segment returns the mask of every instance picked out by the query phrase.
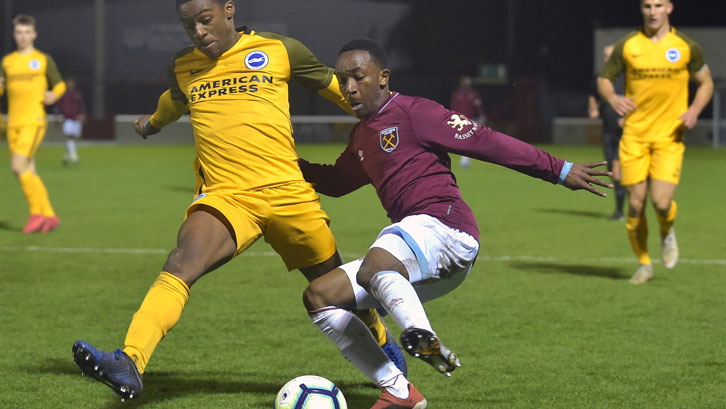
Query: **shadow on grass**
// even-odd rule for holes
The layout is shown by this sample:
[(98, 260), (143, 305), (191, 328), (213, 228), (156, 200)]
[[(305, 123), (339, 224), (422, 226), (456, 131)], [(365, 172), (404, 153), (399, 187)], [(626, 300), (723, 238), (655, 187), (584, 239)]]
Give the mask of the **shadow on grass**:
[(548, 274), (565, 274), (605, 278), (615, 280), (629, 279), (628, 270), (618, 267), (609, 267), (585, 265), (572, 265), (555, 263), (539, 262), (513, 262), (508, 264), (513, 268), (521, 270), (526, 270)]
[(0, 221), (0, 230), (16, 231), (20, 231), (22, 230), (18, 227), (11, 227), (11, 226), (8, 222), (4, 221)]
[[(124, 408), (139, 408), (154, 402), (159, 402), (196, 394), (234, 394), (242, 392), (264, 396), (271, 407), (275, 396), (281, 387), (288, 380), (269, 374), (252, 375), (248, 373), (223, 371), (202, 371), (191, 373), (179, 373), (163, 371), (154, 371), (144, 375), (144, 381), (145, 389), (140, 399), (122, 403), (119, 398), (112, 395), (110, 389), (108, 400), (100, 406), (107, 409)], [(350, 409), (362, 409), (369, 408), (375, 401), (379, 394), (378, 389), (372, 384), (362, 382), (360, 383), (342, 383), (338, 385), (344, 392)], [(28, 371), (38, 373), (74, 376), (87, 382), (89, 387), (107, 388), (103, 385), (81, 377), (80, 370), (73, 364), (72, 360), (50, 359), (33, 367)]]
[(541, 208), (536, 210), (544, 213), (554, 213), (575, 216), (597, 219), (609, 219), (612, 214), (605, 214), (597, 212), (571, 209), (563, 209), (545, 208)]

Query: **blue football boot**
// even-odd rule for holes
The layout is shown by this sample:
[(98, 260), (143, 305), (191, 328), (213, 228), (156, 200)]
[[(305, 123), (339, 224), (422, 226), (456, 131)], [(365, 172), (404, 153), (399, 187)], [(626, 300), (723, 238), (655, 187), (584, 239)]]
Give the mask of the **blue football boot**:
[(383, 350), (388, 357), (403, 374), (406, 378), (408, 377), (407, 368), (407, 363), (404, 355), (402, 351), (403, 348), (397, 344), (394, 337), (386, 327), (386, 343), (382, 347)]
[(115, 393), (121, 397), (121, 401), (130, 400), (138, 396), (143, 391), (143, 377), (139, 372), (135, 364), (129, 356), (118, 348), (115, 352), (108, 352), (97, 349), (84, 341), (80, 340), (74, 343), (72, 350), (75, 364), (82, 370), (82, 375), (90, 377), (109, 386)]

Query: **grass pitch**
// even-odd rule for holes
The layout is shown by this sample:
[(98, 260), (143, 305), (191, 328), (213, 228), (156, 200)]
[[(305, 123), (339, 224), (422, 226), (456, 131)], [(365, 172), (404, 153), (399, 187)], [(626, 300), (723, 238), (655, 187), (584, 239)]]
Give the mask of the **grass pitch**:
[[(622, 222), (608, 221), (614, 200), (551, 185), (497, 166), (476, 162), (468, 169), (455, 169), (463, 194), (478, 216), (482, 239), (480, 256), (469, 278), (455, 292), (425, 305), (433, 325), (445, 343), (460, 355), (463, 366), (447, 379), (422, 362), (409, 358), (410, 378), (428, 399), (430, 408), (723, 408), (726, 401), (726, 296), (726, 222), (724, 218), (726, 150), (688, 148), (678, 193), (679, 213), (676, 223), (682, 258), (676, 269), (666, 271), (660, 263), (656, 218), (649, 208), (650, 246), (657, 278), (645, 286), (627, 284), (636, 266)], [(300, 300), (305, 281), (298, 272), (287, 272), (282, 262), (263, 241), (196, 284), (181, 320), (156, 350), (145, 375), (145, 391), (139, 400), (121, 405), (108, 388), (83, 378), (72, 362), (71, 346), (79, 337), (108, 350), (120, 346), (133, 313), (162, 266), (193, 193), (192, 146), (94, 146), (81, 148), (81, 165), (67, 170), (61, 166), (62, 148), (50, 146), (39, 149), (38, 166), (63, 225), (48, 235), (22, 235), (27, 209), (16, 180), (9, 171), (8, 155), (0, 155), (0, 184), (3, 188), (0, 222), (0, 408), (270, 408), (278, 388), (295, 376), (312, 373), (331, 379), (341, 387), (352, 409), (369, 408), (380, 394), (310, 322)], [(322, 198), (346, 261), (361, 256), (387, 221), (372, 188), (367, 187), (342, 199)], [(597, 147), (546, 147), (554, 154), (578, 161), (597, 161), (602, 155)], [(310, 160), (332, 162), (343, 147), (302, 145), (298, 152)]]

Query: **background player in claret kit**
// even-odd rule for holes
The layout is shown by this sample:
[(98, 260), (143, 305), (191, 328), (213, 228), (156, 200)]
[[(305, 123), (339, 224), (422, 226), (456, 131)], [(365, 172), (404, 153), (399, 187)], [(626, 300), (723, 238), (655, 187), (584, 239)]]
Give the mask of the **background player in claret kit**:
[(67, 90), (66, 92), (56, 105), (57, 111), (63, 116), (62, 131), (66, 138), (65, 144), (66, 148), (66, 152), (63, 159), (63, 164), (67, 166), (74, 166), (78, 164), (79, 160), (76, 143), (76, 139), (80, 138), (82, 134), (83, 125), (86, 115), (86, 110), (84, 98), (80, 91), (77, 87), (75, 78), (66, 78)]
[[(638, 259), (639, 265), (630, 283), (643, 284), (653, 278), (653, 270), (647, 247), (648, 232), (645, 210), (648, 191), (656, 213), (660, 227), (662, 261), (666, 268), (674, 268), (679, 256), (674, 224), (678, 206), (673, 199), (680, 178), (681, 168), (685, 147), (683, 141), (684, 131), (694, 127), (701, 112), (708, 103), (713, 93), (713, 81), (699, 45), (669, 24), (669, 16), (674, 8), (671, 0), (641, 0), (641, 10), (643, 17), (643, 29), (630, 34), (618, 41), (598, 80), (598, 89), (603, 98), (625, 119), (619, 154), (622, 176), (621, 183), (626, 187), (628, 199), (627, 229), (631, 245)], [(615, 92), (613, 83), (624, 71), (627, 91), (623, 97)], [(692, 103), (688, 107), (688, 91), (689, 77), (699, 84)]]
[(363, 39), (352, 41), (343, 46), (337, 59), (335, 71), (343, 94), (354, 112), (361, 120), (352, 131), (347, 147), (333, 165), (312, 164), (300, 158), (303, 175), (320, 193), (337, 197), (351, 192), (369, 183), (373, 185), (393, 224), (384, 228), (364, 258), (348, 263), (313, 281), (304, 292), (304, 300), (314, 323), (337, 345), (342, 354), (384, 391), (372, 409), (397, 408), (426, 408), (426, 400), (386, 356), (365, 330), (365, 325), (348, 311), (359, 308), (383, 307), (403, 330), (401, 338), (404, 349), (448, 375), (460, 364), (456, 355), (443, 345), (431, 326), (421, 303), (447, 293), (459, 285), (470, 271), (479, 249), (479, 231), (472, 211), (463, 200), (450, 168), (449, 152), (499, 164), (540, 179), (606, 196), (590, 184), (613, 187), (593, 176), (611, 176), (610, 172), (593, 170), (606, 162), (582, 165), (564, 161), (521, 141), (479, 125), (460, 113), (446, 109), (433, 101), (389, 92), (389, 74), (384, 51), (373, 41)]
[(62, 96), (67, 88), (52, 57), (36, 49), (33, 44), (37, 36), (34, 17), (26, 15), (18, 15), (13, 20), (13, 34), (18, 49), (3, 58), (0, 73), (0, 95), (7, 89), (8, 109), (7, 135), (11, 157), (11, 169), (18, 179), (29, 207), (30, 216), (23, 230), (24, 233), (45, 233), (59, 227), (60, 221), (50, 202), (47, 189), (36, 171), (35, 154), (45, 135), (47, 127), (45, 105), (52, 105)]
[[(460, 77), (460, 81), (459, 85), (454, 91), (451, 96), (450, 106), (451, 110), (458, 112), (462, 114), (481, 125), (485, 124), (485, 118), (482, 105), (482, 101), (480, 93), (472, 87), (472, 81), (471, 77), (465, 75)], [(463, 155), (460, 159), (460, 166), (464, 168), (468, 168), (471, 162), (470, 158)]]
[[(280, 254), (289, 270), (299, 269), (309, 281), (331, 270), (342, 263), (327, 217), (320, 207), (319, 198), (309, 183), (305, 182), (297, 162), (290, 121), (287, 81), (294, 80), (346, 108), (332, 69), (321, 64), (308, 49), (296, 40), (270, 33), (257, 33), (246, 28), (237, 31), (234, 24), (235, 2), (227, 0), (177, 0), (177, 15), (194, 45), (184, 49), (173, 58), (169, 68), (170, 89), (161, 95), (155, 114), (140, 117), (136, 122), (136, 131), (144, 137), (154, 134), (189, 110), (195, 137), (196, 197), (188, 209), (177, 236), (177, 247), (171, 251), (161, 272), (133, 317), (122, 350), (105, 352), (79, 340), (73, 346), (74, 360), (84, 373), (109, 386), (124, 400), (136, 397), (143, 390), (142, 376), (152, 353), (160, 341), (179, 319), (189, 296), (191, 286), (202, 276), (229, 261), (262, 237)], [(385, 327), (374, 309), (359, 313), (373, 329), (379, 345), (383, 345), (405, 372), (405, 363), (400, 348), (387, 336)]]
[[(618, 155), (619, 145), (622, 134), (622, 128), (624, 119), (607, 103), (603, 103), (598, 96), (596, 79), (595, 77), (592, 93), (588, 99), (588, 116), (591, 118), (600, 118), (602, 122), (602, 130), (601, 134), (604, 157), (608, 164), (608, 170), (613, 171), (613, 179), (615, 198), (615, 210), (609, 219), (619, 221), (624, 218), (623, 209), (625, 198), (625, 189), (620, 183), (620, 179), (621, 175)], [(614, 83), (615, 91), (620, 95), (624, 95), (624, 79), (620, 75)], [(603, 47), (604, 61), (608, 61), (614, 48), (613, 44)]]

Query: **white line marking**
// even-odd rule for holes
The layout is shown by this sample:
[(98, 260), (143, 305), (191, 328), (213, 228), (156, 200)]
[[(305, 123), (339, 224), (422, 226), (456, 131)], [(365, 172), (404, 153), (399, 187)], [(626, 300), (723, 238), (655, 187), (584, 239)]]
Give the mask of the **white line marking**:
[[(0, 252), (34, 252), (57, 253), (93, 253), (106, 254), (145, 255), (168, 254), (171, 249), (135, 248), (116, 248), (72, 247), (14, 246), (0, 246)], [(631, 264), (637, 261), (634, 257), (603, 257), (583, 258), (579, 259), (548, 256), (511, 255), (493, 256), (480, 255), (477, 261), (493, 261), (506, 262), (510, 261), (587, 264)], [(678, 263), (698, 265), (726, 265), (726, 259), (712, 259), (680, 258)], [(242, 254), (258, 257), (280, 257), (275, 251), (255, 251), (247, 250)], [(353, 260), (361, 256), (360, 254), (344, 253), (345, 260)]]

